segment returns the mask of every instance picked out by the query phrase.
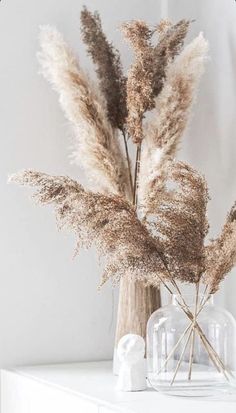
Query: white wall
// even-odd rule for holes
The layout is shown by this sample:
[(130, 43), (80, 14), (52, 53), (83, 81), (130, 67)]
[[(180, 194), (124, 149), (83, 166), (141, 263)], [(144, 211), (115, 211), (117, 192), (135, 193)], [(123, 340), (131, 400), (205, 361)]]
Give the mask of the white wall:
[[(44, 79), (37, 75), (38, 66), (35, 56), (38, 47), (37, 40), (39, 24), (54, 24), (64, 33), (66, 38), (78, 52), (84, 65), (91, 69), (79, 38), (79, 14), (82, 4), (80, 0), (31, 0), (18, 1), (0, 1), (0, 133), (1, 139), (0, 186), (1, 199), (0, 208), (0, 366), (15, 364), (36, 363), (105, 358), (111, 357), (114, 333), (116, 298), (108, 284), (99, 294), (96, 290), (100, 272), (96, 264), (93, 252), (84, 253), (72, 262), (74, 240), (70, 234), (58, 234), (52, 212), (47, 208), (35, 207), (28, 199), (29, 191), (12, 185), (6, 185), (7, 175), (20, 169), (30, 167), (51, 173), (78, 177), (78, 170), (70, 165), (67, 158), (70, 135), (68, 126), (60, 110), (56, 96)], [(229, 48), (234, 47), (235, 39), (228, 38), (227, 33), (235, 24), (236, 5), (222, 0), (214, 1), (214, 10), (212, 0), (191, 1), (178, 0), (178, 8), (175, 1), (169, 2), (170, 13), (175, 17), (199, 17), (194, 30), (203, 28), (210, 40), (213, 57), (204, 81), (191, 129), (183, 146), (184, 156), (205, 172), (210, 183), (213, 201), (210, 211), (215, 231), (219, 228), (225, 212), (234, 199), (235, 144), (233, 124), (235, 109), (233, 93), (235, 89), (235, 76), (231, 70), (233, 63)], [(153, 23), (159, 19), (159, 5), (156, 0), (98, 1), (84, 1), (92, 10), (99, 9), (106, 31), (122, 51), (126, 67), (129, 60), (129, 54), (116, 27), (124, 20), (137, 17), (145, 19)], [(217, 7), (225, 2), (225, 17), (214, 23), (210, 13), (223, 13)], [(233, 294), (227, 285), (227, 305), (233, 309)], [(227, 6), (231, 9), (226, 13)]]

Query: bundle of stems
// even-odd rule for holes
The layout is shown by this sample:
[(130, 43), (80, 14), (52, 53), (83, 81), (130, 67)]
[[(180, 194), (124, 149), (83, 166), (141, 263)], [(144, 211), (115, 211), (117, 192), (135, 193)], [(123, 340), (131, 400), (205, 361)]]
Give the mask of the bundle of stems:
[[(94, 244), (105, 265), (102, 283), (109, 279), (116, 283), (126, 277), (141, 281), (145, 285), (163, 286), (172, 294), (177, 292), (179, 296), (179, 305), (190, 321), (188, 326), (167, 358), (165, 364), (184, 339), (185, 343), (172, 380), (174, 382), (190, 341), (189, 372), (188, 376), (191, 380), (195, 339), (198, 335), (213, 364), (228, 379), (230, 373), (203, 332), (198, 322), (198, 316), (211, 295), (217, 291), (221, 282), (236, 263), (236, 207), (231, 208), (220, 236), (205, 246), (205, 240), (208, 230), (207, 210), (208, 190), (204, 177), (186, 163), (176, 161), (176, 154), (182, 137), (187, 125), (208, 50), (208, 44), (201, 33), (185, 47), (184, 43), (191, 21), (182, 20), (174, 24), (170, 21), (162, 21), (154, 27), (150, 27), (143, 21), (137, 20), (124, 23), (121, 28), (125, 38), (133, 49), (134, 59), (126, 76), (123, 71), (120, 55), (103, 32), (100, 16), (84, 8), (81, 13), (81, 24), (82, 38), (95, 65), (97, 77), (97, 85), (85, 74), (73, 52), (57, 29), (49, 27), (41, 27), (39, 60), (43, 74), (57, 92), (61, 106), (74, 131), (73, 161), (84, 169), (90, 189), (82, 187), (78, 182), (67, 177), (53, 176), (29, 170), (13, 175), (11, 180), (21, 184), (39, 187), (35, 196), (40, 203), (54, 205), (59, 225), (74, 230), (78, 245), (87, 248)], [(193, 311), (188, 307), (178, 284), (179, 282), (195, 284), (196, 290), (195, 306)], [(135, 147), (136, 154), (133, 166), (130, 154), (131, 144)], [(199, 300), (200, 283), (205, 285), (204, 298)]]
[[(199, 300), (199, 283), (196, 284), (196, 292), (194, 310), (192, 312), (186, 303), (183, 295), (180, 290), (176, 288), (177, 293), (180, 298), (177, 300), (179, 307), (183, 310), (190, 322), (184, 330), (171, 350), (165, 360), (160, 369), (155, 373), (157, 377), (166, 367), (169, 361), (183, 342), (182, 350), (175, 368), (170, 384), (173, 385), (175, 381), (178, 372), (184, 359), (185, 354), (188, 346), (191, 340), (189, 355), (189, 359), (188, 380), (191, 380), (192, 376), (193, 361), (194, 355), (194, 347), (196, 334), (198, 334), (202, 344), (206, 351), (212, 363), (215, 367), (217, 371), (223, 375), (227, 381), (235, 378), (231, 371), (224, 363), (206, 336), (197, 320), (198, 316), (199, 315), (210, 298), (211, 294), (204, 293), (201, 300)], [(174, 292), (167, 289), (172, 295)]]

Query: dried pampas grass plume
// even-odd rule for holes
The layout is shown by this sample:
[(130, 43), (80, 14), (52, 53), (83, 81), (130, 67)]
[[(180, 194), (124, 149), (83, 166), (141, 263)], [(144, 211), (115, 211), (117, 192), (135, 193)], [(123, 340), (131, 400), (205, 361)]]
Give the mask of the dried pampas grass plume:
[(143, 138), (142, 121), (146, 111), (153, 107), (153, 49), (151, 43), (152, 32), (151, 31), (145, 22), (137, 20), (126, 23), (121, 26), (126, 39), (130, 42), (135, 54), (135, 59), (128, 73), (127, 86), (127, 104), (128, 112), (127, 125), (128, 131), (134, 143), (137, 144), (141, 142)]
[(75, 162), (84, 168), (87, 175), (92, 182), (104, 193), (113, 193), (123, 195), (128, 193), (127, 186), (127, 172), (122, 154), (116, 137), (112, 128), (107, 119), (103, 100), (94, 86), (82, 71), (72, 52), (65, 42), (61, 34), (54, 28), (46, 26), (41, 28), (40, 37), (41, 50), (38, 57), (44, 77), (51, 83), (54, 89), (58, 92), (61, 106), (66, 116), (73, 126), (75, 130), (75, 140), (73, 156)]
[(139, 196), (140, 201), (144, 214), (151, 213), (155, 213), (154, 207), (156, 195), (163, 186), (165, 179), (165, 169), (169, 162), (175, 155), (181, 138), (188, 122), (191, 108), (199, 81), (202, 74), (208, 48), (208, 45), (202, 34), (201, 34), (189, 44), (169, 67), (166, 75), (166, 79), (162, 91), (155, 100), (155, 108), (152, 112), (152, 116), (146, 126), (145, 141), (143, 148), (144, 155), (140, 173)]
[(162, 88), (166, 72), (167, 65), (180, 51), (189, 26), (190, 21), (182, 20), (173, 26), (169, 21), (161, 21), (160, 25), (156, 29), (159, 33), (159, 42), (154, 48), (151, 42), (153, 34), (156, 30), (150, 30), (145, 22), (137, 20), (123, 24), (122, 29), (125, 36), (133, 47), (135, 55), (135, 60), (129, 72), (127, 82), (128, 130), (130, 135), (135, 143), (140, 143), (143, 138), (142, 122), (146, 111), (150, 110), (155, 106), (154, 97), (158, 95)]
[(146, 224), (158, 240), (164, 253), (169, 269), (176, 279), (186, 282), (197, 283), (205, 269), (205, 259), (204, 240), (208, 230), (208, 223), (206, 214), (208, 199), (208, 190), (205, 178), (201, 175), (189, 165), (183, 162), (179, 162), (170, 164), (167, 173), (166, 184), (159, 196), (157, 195), (155, 203), (155, 216), (150, 216)]
[(78, 246), (88, 248), (93, 244), (96, 248), (100, 257), (105, 260), (105, 268), (102, 283), (111, 278), (115, 284), (123, 277), (129, 277), (135, 280), (141, 280), (145, 283), (159, 287), (161, 277), (167, 277), (166, 270), (161, 260), (157, 242), (152, 238), (145, 227), (138, 219), (132, 206), (121, 198), (117, 196), (108, 196), (84, 190), (82, 186), (76, 181), (64, 176), (54, 176), (30, 170), (26, 170), (11, 176), (9, 181), (38, 188), (34, 197), (40, 204), (53, 204), (59, 226), (70, 229), (76, 234)]
[(152, 120), (149, 124), (149, 128), (147, 134), (156, 147), (163, 147), (170, 139), (174, 140), (175, 144), (173, 149), (174, 151), (185, 128), (189, 117), (191, 107), (200, 78), (203, 72), (206, 56), (208, 49), (208, 44), (201, 33), (193, 40), (181, 53), (176, 59), (174, 63), (169, 65), (164, 86), (161, 93), (155, 100), (155, 109), (152, 114)]
[(96, 70), (100, 84), (100, 88), (106, 100), (108, 117), (113, 127), (118, 128), (124, 132), (125, 127), (125, 122), (127, 114), (126, 101), (126, 78), (124, 77), (119, 53), (107, 39), (102, 29), (101, 20), (99, 15), (96, 11), (93, 15), (85, 6), (81, 12), (81, 24), (82, 38), (87, 47), (88, 53), (96, 66)]
[(236, 264), (236, 202), (232, 208), (228, 215), (224, 226), (220, 235), (217, 239), (212, 241), (211, 244), (206, 247), (206, 272), (204, 276), (204, 282), (208, 285), (210, 293), (215, 293), (218, 289), (220, 283)]
[(189, 29), (190, 21), (186, 20), (180, 20), (177, 24), (173, 25), (168, 21), (163, 20), (158, 25), (157, 30), (159, 33), (159, 43), (155, 46), (153, 51), (154, 55), (154, 64), (153, 87), (153, 92), (154, 96), (158, 96), (162, 89), (163, 85), (166, 75), (166, 69), (168, 64), (173, 60), (175, 56), (179, 54), (184, 43), (185, 38)]

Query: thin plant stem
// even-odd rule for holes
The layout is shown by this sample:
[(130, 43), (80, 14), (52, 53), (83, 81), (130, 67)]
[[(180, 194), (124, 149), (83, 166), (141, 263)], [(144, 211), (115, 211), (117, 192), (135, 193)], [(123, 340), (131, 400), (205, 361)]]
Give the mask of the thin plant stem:
[[(195, 320), (195, 328), (197, 328), (198, 333), (205, 348), (209, 356), (209, 357), (215, 366), (218, 371), (222, 370), (222, 371), (228, 381), (228, 378), (225, 373), (226, 369), (226, 368), (216, 352), (215, 353), (215, 357), (211, 354), (214, 350), (210, 343), (205, 340), (206, 338), (203, 332), (197, 322)], [(194, 321), (194, 317), (192, 313), (188, 307), (185, 301), (179, 288), (178, 287), (178, 291), (182, 299), (183, 303), (182, 305), (177, 299), (177, 302), (190, 320), (192, 321), (191, 325), (192, 325)], [(164, 281), (164, 285), (173, 296), (173, 293)], [(162, 283), (163, 281), (162, 279), (159, 275), (159, 277)], [(183, 333), (182, 338), (185, 337)], [(201, 335), (199, 332), (200, 329)], [(204, 306), (202, 306), (201, 311), (203, 307)], [(219, 367), (220, 364), (220, 369)]]
[[(223, 373), (227, 379), (228, 381), (228, 376), (227, 378), (225, 374), (226, 368), (216, 352), (215, 351), (208, 340), (206, 339), (205, 335), (200, 327), (196, 321), (195, 322), (195, 328), (196, 328), (198, 332), (202, 342), (210, 358), (214, 364), (217, 370), (219, 371), (219, 364), (222, 371)], [(171, 277), (172, 285), (177, 286), (177, 290), (183, 302), (183, 304), (181, 304), (178, 299), (177, 302), (180, 306), (187, 316), (192, 322), (193, 324), (194, 317), (192, 313), (186, 303), (180, 289), (177, 285), (172, 276), (170, 275)], [(172, 295), (174, 295), (172, 291), (160, 276), (157, 276), (160, 280)], [(169, 270), (166, 263), (161, 254), (159, 255), (168, 271), (169, 273)], [(215, 352), (215, 356), (211, 355), (214, 354)]]
[(191, 380), (192, 368), (194, 352), (195, 338), (195, 326), (197, 314), (198, 305), (199, 289), (200, 283), (198, 280), (198, 283), (196, 285), (196, 294), (194, 312), (194, 317), (192, 334), (191, 339), (190, 355), (189, 360), (189, 367), (188, 380)]
[(124, 131), (122, 130), (123, 139), (125, 148), (126, 159), (128, 168), (129, 179), (130, 183), (131, 194), (133, 194), (133, 184), (131, 168), (131, 164), (129, 155), (129, 151), (127, 141), (127, 139)]
[[(234, 377), (232, 373), (228, 370), (212, 346), (199, 325), (196, 320), (195, 323), (195, 327), (197, 330), (203, 344), (210, 358), (214, 364), (217, 370), (219, 371), (219, 365), (221, 369), (227, 380), (229, 380), (225, 373), (226, 370), (232, 377)], [(161, 253), (159, 253), (159, 255), (170, 276), (172, 285), (176, 288), (180, 296), (183, 303), (182, 305), (177, 299), (177, 302), (180, 306), (189, 319), (193, 322), (194, 318), (194, 316), (187, 305), (185, 301), (182, 293), (180, 289), (173, 278), (170, 272), (166, 262)], [(158, 274), (158, 277), (160, 280), (171, 294), (171, 295), (175, 294), (172, 291), (160, 276)]]
[[(157, 373), (158, 374), (162, 371), (168, 362), (174, 352), (178, 347), (181, 342), (186, 334), (187, 334), (188, 330), (193, 326), (194, 322), (193, 320), (185, 329), (184, 331), (178, 340), (175, 345), (170, 352), (167, 358), (162, 366)], [(202, 310), (203, 308), (203, 306), (201, 306), (198, 310), (197, 315), (196, 313), (196, 318)], [(218, 371), (220, 371), (219, 367), (217, 366)]]
[[(218, 355), (215, 351), (214, 349), (205, 335), (201, 328), (197, 322), (195, 322), (195, 326), (196, 330), (198, 333), (204, 346), (207, 351), (209, 356), (217, 368), (217, 362), (224, 371), (226, 371), (227, 370), (225, 366)], [(185, 311), (185, 308), (184, 311), (189, 318), (193, 321), (193, 317), (191, 313)]]
[[(228, 382), (228, 380), (229, 380), (225, 372), (226, 371), (233, 377), (234, 377), (231, 372), (227, 370), (220, 358), (205, 336), (205, 335), (200, 327), (196, 321), (195, 322), (195, 328), (196, 328), (205, 349), (214, 365), (219, 373), (221, 370)], [(184, 312), (191, 321), (190, 327), (191, 326), (192, 326), (194, 322), (194, 317), (190, 310), (188, 308), (186, 302), (183, 306), (177, 299), (177, 302), (180, 306)], [(158, 276), (158, 277), (165, 287), (170, 293), (171, 295), (175, 294), (173, 292), (165, 282), (162, 278), (163, 277)], [(180, 342), (181, 342), (185, 335), (185, 333), (184, 332), (180, 338)], [(203, 304), (197, 313), (197, 317), (198, 315), (203, 308)], [(205, 301), (206, 304), (206, 302), (210, 297), (210, 295)], [(184, 299), (183, 300), (185, 303)]]
[[(234, 377), (232, 374), (226, 367), (222, 361), (219, 356), (216, 352), (207, 338), (201, 328), (197, 322), (195, 322), (195, 327), (208, 354), (214, 364), (217, 369), (218, 370), (219, 365), (221, 369), (227, 380), (229, 380), (225, 373), (226, 372), (232, 376), (233, 377)], [(185, 312), (188, 317), (192, 320), (193, 320), (189, 313)], [(217, 364), (218, 362), (218, 366)]]
[[(221, 370), (225, 377), (228, 382), (230, 380), (229, 379), (226, 373), (230, 374), (234, 377), (230, 371), (225, 367), (223, 363), (214, 349), (211, 345), (209, 341), (204, 334), (199, 326), (197, 330), (204, 346), (209, 355), (210, 358), (213, 363), (219, 372)], [(182, 352), (171, 382), (171, 386), (173, 384), (178, 371), (180, 366), (189, 341), (193, 332), (193, 330), (197, 328), (196, 325), (196, 320), (193, 320), (192, 326), (187, 338)], [(218, 366), (217, 363), (219, 363), (220, 367)]]
[(133, 199), (133, 203), (137, 209), (138, 198), (137, 193), (138, 195), (138, 178), (140, 169), (141, 151), (141, 143), (137, 145), (136, 156), (135, 166), (134, 179)]
[[(222, 372), (228, 382), (229, 380), (227, 374), (232, 377), (234, 377), (232, 373), (223, 365), (224, 366), (223, 368), (221, 364), (222, 362), (218, 355), (214, 350), (211, 346), (210, 344), (210, 346), (213, 350), (212, 352), (209, 352), (209, 347), (208, 342), (209, 343), (206, 337), (207, 336), (201, 337), (201, 334), (200, 336), (203, 344), (205, 348), (208, 353), (211, 360), (219, 372)], [(218, 366), (217, 364), (218, 362)]]
[[(225, 372), (227, 372), (233, 377), (234, 377), (232, 373), (228, 370), (222, 361), (217, 353), (214, 349), (202, 330), (196, 320), (195, 322), (195, 326), (197, 330), (205, 348), (210, 356), (211, 356), (213, 352), (213, 357), (211, 357), (211, 359), (214, 363), (217, 368), (217, 363), (216, 365), (215, 360), (217, 360), (221, 367), (225, 376)], [(180, 289), (173, 278), (172, 276), (172, 284), (176, 287), (179, 294), (183, 302), (183, 306), (177, 301), (183, 310), (190, 320), (194, 321), (194, 317), (192, 313), (187, 305), (185, 301), (182, 293)], [(210, 297), (208, 297), (205, 302), (204, 305), (206, 302)]]
[[(217, 369), (218, 370), (219, 370), (218, 366), (219, 364), (221, 368), (223, 373), (227, 379), (228, 381), (228, 378), (225, 373), (226, 371), (233, 377), (234, 377), (232, 373), (228, 370), (214, 349), (202, 330), (196, 320), (195, 322), (195, 327), (208, 354)], [(190, 319), (193, 323), (194, 317), (192, 313), (186, 303), (182, 295), (182, 293), (180, 293), (181, 298), (183, 302), (183, 304), (182, 304), (178, 301), (177, 300), (178, 303), (189, 319)]]
[[(177, 349), (184, 337), (192, 326), (193, 326), (194, 322), (193, 320), (185, 329), (181, 336), (180, 337), (175, 345), (170, 352), (164, 363), (161, 367), (157, 373), (158, 374), (163, 370), (171, 357), (176, 349)], [(203, 308), (202, 306), (198, 311), (196, 317), (197, 317), (199, 313), (200, 313)], [(221, 371), (219, 367), (217, 366), (216, 366), (218, 371)], [(215, 364), (213, 360), (214, 366)]]
[(193, 328), (194, 328), (194, 324), (193, 324), (190, 330), (190, 332), (189, 332), (186, 340), (182, 351), (178, 362), (172, 379), (170, 385), (173, 385), (175, 379), (182, 362), (186, 349), (191, 337)]
[(202, 309), (210, 298), (211, 296), (210, 292), (205, 298), (204, 302), (202, 299), (199, 307), (199, 310), (203, 310)]
[(206, 283), (204, 290), (202, 294), (202, 302), (205, 297), (208, 287), (208, 286)]
[(190, 323), (185, 329), (184, 331), (178, 340), (175, 345), (170, 352), (165, 360), (165, 361), (158, 371), (157, 374), (158, 375), (165, 367), (175, 351), (177, 349), (184, 337), (192, 326), (193, 324), (194, 323)]
[(189, 311), (190, 311), (189, 307), (186, 302), (182, 293), (178, 285), (174, 279), (173, 278), (172, 276), (172, 283), (173, 285), (176, 289), (182, 301), (185, 308)]
[(233, 379), (234, 377), (234, 376), (232, 372), (226, 367), (213, 347), (203, 332), (199, 325), (198, 326), (198, 331), (200, 335), (201, 339), (203, 339), (206, 343), (206, 344), (211, 350), (215, 359), (216, 359), (224, 371), (228, 373)]

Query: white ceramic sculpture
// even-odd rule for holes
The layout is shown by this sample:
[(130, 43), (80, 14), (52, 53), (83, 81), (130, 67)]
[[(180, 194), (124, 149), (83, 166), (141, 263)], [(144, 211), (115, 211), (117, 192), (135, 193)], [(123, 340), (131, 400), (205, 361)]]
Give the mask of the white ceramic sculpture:
[(138, 391), (145, 390), (147, 386), (146, 383), (146, 360), (144, 359), (145, 351), (145, 344), (144, 340), (141, 336), (134, 334), (127, 334), (121, 338), (118, 344), (117, 350), (117, 354), (120, 364), (119, 375), (117, 385), (117, 389), (123, 391)]

